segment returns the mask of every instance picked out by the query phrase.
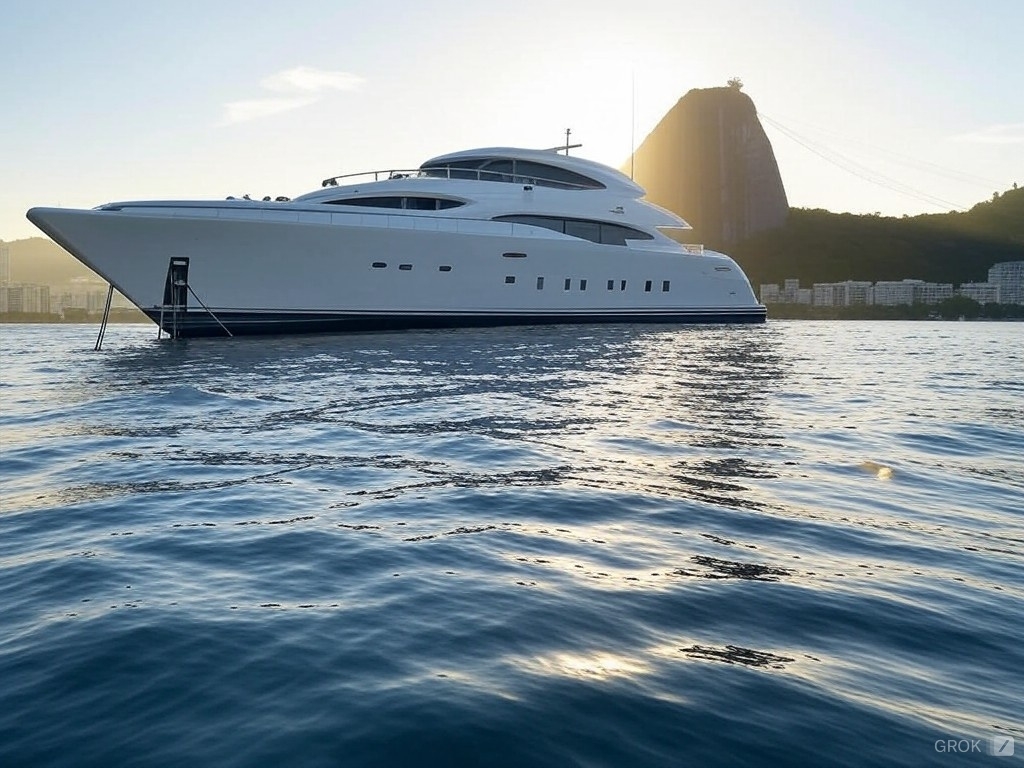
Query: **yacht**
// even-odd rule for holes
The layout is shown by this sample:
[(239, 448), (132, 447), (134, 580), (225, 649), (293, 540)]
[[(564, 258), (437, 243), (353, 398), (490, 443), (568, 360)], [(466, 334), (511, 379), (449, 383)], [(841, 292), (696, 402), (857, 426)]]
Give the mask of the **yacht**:
[(33, 207), (26, 216), (47, 235), (118, 290), (172, 337), (475, 326), (613, 322), (674, 323), (763, 322), (766, 314), (740, 267), (729, 256), (685, 242), (689, 225), (677, 215), (643, 200), (644, 190), (622, 172), (559, 151), (512, 148), (475, 149), (437, 156), (413, 170), (390, 170), (328, 178), (318, 190), (293, 198), (115, 202), (89, 210)]

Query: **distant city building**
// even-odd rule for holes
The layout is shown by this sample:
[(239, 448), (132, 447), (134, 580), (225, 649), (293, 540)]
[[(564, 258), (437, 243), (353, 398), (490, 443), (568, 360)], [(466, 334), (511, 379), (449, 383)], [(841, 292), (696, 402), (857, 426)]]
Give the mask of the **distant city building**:
[[(937, 304), (954, 295), (953, 284), (941, 284), (912, 279), (897, 281), (882, 281), (875, 283), (850, 280), (833, 283), (815, 283), (812, 288), (799, 288), (799, 279), (786, 279), (781, 289), (775, 284), (762, 284), (759, 289), (762, 303), (812, 304), (816, 306), (838, 306), (871, 305), (889, 306), (908, 305), (916, 303)], [(991, 287), (972, 289), (981, 297), (991, 297)], [(986, 286), (989, 284), (966, 284), (970, 286)]]
[(779, 303), (780, 299), (780, 292), (778, 284), (761, 284), (760, 289), (760, 300), (762, 304)]
[(913, 303), (933, 304), (937, 304), (953, 296), (953, 288), (952, 284), (941, 284), (918, 281), (914, 288), (914, 294)]
[(865, 281), (847, 281), (836, 283), (815, 283), (813, 289), (813, 304), (823, 306), (839, 306), (864, 305), (872, 303), (872, 283)]
[(761, 284), (760, 289), (761, 303), (766, 304), (780, 303), (793, 304), (812, 304), (812, 289), (804, 289), (799, 287), (799, 279), (786, 279), (781, 289), (777, 284)]
[[(101, 312), (105, 305), (107, 289), (90, 289), (73, 286), (71, 290), (63, 290), (53, 303), (53, 312), (62, 312), (69, 309), (80, 310), (91, 312)], [(111, 303), (112, 308), (129, 308), (134, 305), (116, 290)]]
[(841, 298), (837, 301), (837, 284), (831, 283), (817, 283), (813, 285), (813, 297), (812, 301), (815, 306), (832, 306), (841, 305), (843, 302)]
[(7, 244), (0, 243), (0, 286), (7, 285), (11, 282), (11, 272), (10, 249)]
[(23, 284), (11, 285), (0, 286), (0, 311), (12, 313), (33, 314), (47, 314), (51, 313), (50, 300), (50, 287), (43, 285)]
[(959, 295), (972, 299), (982, 304), (987, 303), (997, 303), (999, 300), (999, 287), (996, 283), (983, 282), (981, 283), (966, 283), (961, 285), (958, 291)]
[(908, 279), (901, 281), (882, 281), (876, 282), (873, 288), (873, 304), (883, 306), (893, 306), (914, 304), (915, 286), (925, 281)]
[(799, 288), (799, 279), (786, 279), (784, 282), (782, 291), (781, 291), (779, 301), (785, 303), (798, 303), (797, 299)]
[(999, 303), (1006, 304), (1024, 304), (1024, 261), (997, 263), (988, 270), (988, 282), (998, 286)]

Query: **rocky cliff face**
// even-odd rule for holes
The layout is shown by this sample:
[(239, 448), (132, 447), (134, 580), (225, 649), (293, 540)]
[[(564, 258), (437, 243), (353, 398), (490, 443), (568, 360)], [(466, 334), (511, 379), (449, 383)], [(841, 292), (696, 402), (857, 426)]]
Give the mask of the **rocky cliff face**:
[(694, 228), (693, 241), (724, 249), (754, 234), (780, 226), (785, 222), (789, 206), (771, 145), (760, 123), (752, 100), (736, 87), (692, 89), (669, 111), (633, 155), (633, 176), (647, 191), (647, 199), (682, 216)]

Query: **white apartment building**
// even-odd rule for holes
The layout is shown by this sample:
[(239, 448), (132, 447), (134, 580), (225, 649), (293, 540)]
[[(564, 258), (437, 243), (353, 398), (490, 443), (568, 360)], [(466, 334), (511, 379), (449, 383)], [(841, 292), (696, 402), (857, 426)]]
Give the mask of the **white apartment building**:
[(784, 303), (797, 303), (797, 299), (799, 288), (799, 279), (786, 279), (784, 281), (779, 300)]
[(941, 284), (918, 281), (914, 288), (913, 303), (936, 304), (953, 296), (953, 288), (952, 284)]
[(47, 314), (51, 313), (49, 286), (28, 284), (0, 286), (0, 311), (14, 313), (39, 314)]
[(763, 304), (775, 303), (798, 304), (813, 304), (813, 292), (811, 288), (799, 288), (799, 279), (786, 279), (781, 289), (778, 284), (760, 284), (760, 297)]
[(780, 300), (780, 292), (778, 284), (760, 284), (760, 300), (762, 304), (778, 303)]
[(914, 303), (914, 285), (924, 281), (907, 279), (900, 281), (877, 281), (873, 288), (873, 304), (883, 306), (894, 306)]
[(959, 295), (972, 299), (982, 304), (987, 303), (997, 303), (999, 300), (999, 287), (996, 283), (983, 282), (981, 283), (965, 283), (961, 285), (958, 291)]
[(844, 297), (838, 289), (838, 284), (832, 283), (815, 283), (813, 286), (812, 303), (816, 306), (837, 306), (844, 304)]
[[(888, 306), (909, 305), (916, 303), (937, 304), (954, 295), (953, 285), (927, 282), (919, 279), (906, 279), (899, 281), (880, 281), (876, 283), (850, 280), (833, 283), (815, 283), (811, 289), (799, 288), (799, 279), (786, 279), (781, 290), (776, 284), (761, 284), (760, 289), (761, 302), (765, 304), (774, 303), (812, 304), (816, 306), (837, 306), (870, 305)], [(983, 303), (996, 301), (997, 292), (1003, 289), (990, 283), (967, 283), (957, 292)], [(1024, 265), (1024, 261), (1009, 264)]]
[(818, 283), (814, 284), (813, 304), (823, 306), (839, 306), (864, 305), (872, 303), (872, 283), (868, 281), (858, 281), (848, 280), (843, 282), (833, 283)]
[(988, 282), (998, 286), (999, 297), (998, 302), (1005, 304), (1024, 304), (1024, 261), (997, 263), (988, 270)]
[(0, 243), (0, 286), (7, 285), (11, 283), (11, 266), (10, 249), (8, 244)]

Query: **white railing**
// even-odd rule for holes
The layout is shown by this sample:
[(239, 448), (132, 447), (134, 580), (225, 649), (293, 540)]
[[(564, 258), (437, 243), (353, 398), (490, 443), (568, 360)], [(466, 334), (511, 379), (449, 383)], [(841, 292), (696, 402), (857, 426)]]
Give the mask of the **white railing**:
[(451, 166), (434, 166), (427, 168), (405, 169), (389, 169), (345, 174), (327, 178), (322, 181), (321, 187), (338, 186), (338, 181), (372, 176), (374, 181), (397, 179), (412, 178), (438, 178), (491, 181), (553, 187), (568, 189), (600, 189), (595, 185), (588, 185), (541, 177), (527, 176), (521, 174)]

